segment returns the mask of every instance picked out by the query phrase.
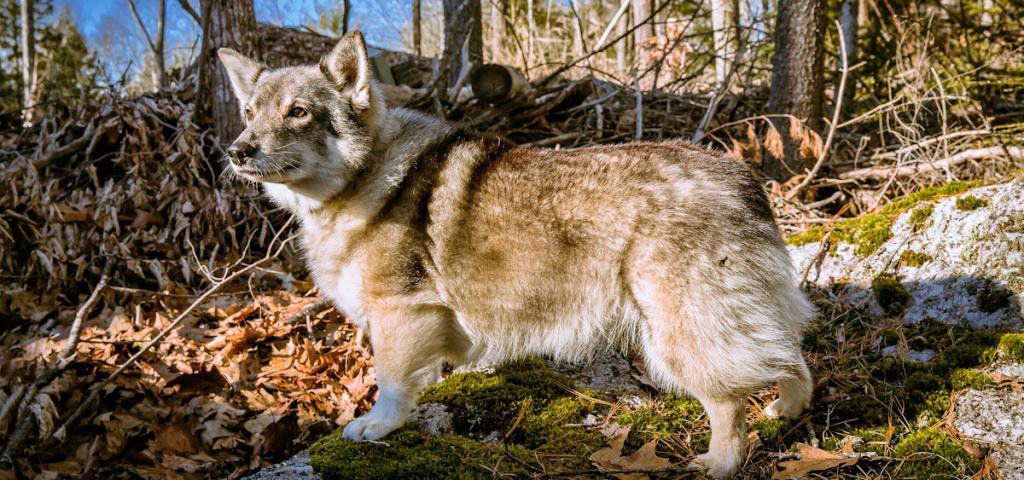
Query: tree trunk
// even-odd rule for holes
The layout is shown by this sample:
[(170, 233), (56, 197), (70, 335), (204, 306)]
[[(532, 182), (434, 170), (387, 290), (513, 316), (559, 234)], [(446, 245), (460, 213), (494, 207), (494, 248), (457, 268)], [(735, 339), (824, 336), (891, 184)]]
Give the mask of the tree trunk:
[[(776, 51), (773, 62), (773, 72), (767, 109), (772, 113), (791, 115), (802, 121), (806, 127), (816, 130), (820, 124), (823, 92), (824, 14), (824, 0), (779, 0), (774, 37)], [(783, 138), (783, 158), (766, 158), (763, 167), (769, 177), (779, 180), (784, 180), (803, 171), (810, 166), (811, 158), (803, 158), (800, 153), (800, 132), (790, 132), (790, 120), (784, 118), (773, 120), (773, 124)]]
[(412, 30), (413, 28), (412, 37), (414, 51), (417, 56), (422, 56), (422, 38), (421, 5), (421, 0), (413, 0), (412, 5)]
[(154, 53), (156, 64), (156, 84), (159, 90), (164, 89), (167, 85), (167, 79), (165, 59), (165, 28), (166, 6), (165, 0), (159, 0), (158, 5), (159, 10), (156, 36), (154, 42)]
[(716, 59), (715, 64), (716, 80), (718, 84), (724, 84), (737, 50), (739, 15), (738, 0), (711, 0), (712, 16), (713, 38)]
[(350, 20), (351, 4), (351, 0), (343, 0), (343, 6), (342, 29), (342, 33), (345, 34), (349, 31)]
[(527, 63), (525, 66), (527, 73), (534, 63), (534, 41), (537, 34), (535, 22), (534, 0), (527, 0), (527, 23), (528, 27), (527, 34)]
[(204, 26), (199, 90), (202, 94), (200, 100), (199, 108), (202, 116), (208, 118), (212, 121), (219, 139), (224, 144), (230, 143), (243, 129), (239, 107), (224, 69), (218, 62), (216, 52), (218, 48), (226, 47), (234, 49), (251, 58), (259, 59), (261, 54), (253, 5), (253, 0), (203, 0)]
[[(656, 35), (654, 22), (652, 18), (648, 23), (636, 29), (633, 34), (634, 40), (634, 45), (638, 56), (640, 56), (644, 49), (648, 38)], [(637, 26), (641, 22), (645, 21), (653, 12), (653, 4), (652, 0), (632, 0), (633, 16), (633, 26)]]
[(505, 15), (507, 11), (507, 0), (489, 0), (491, 6), (489, 22), (490, 38), (489, 37), (490, 63), (502, 63), (502, 52), (504, 40), (506, 24)]
[[(455, 86), (463, 65), (463, 61), (482, 63), (482, 34), (481, 30), (482, 18), (480, 0), (443, 0), (444, 32), (444, 48), (442, 60), (443, 75), (446, 86), (451, 87)], [(468, 37), (468, 59), (462, 59), (462, 53), (463, 45), (467, 42)]]
[(22, 64), (23, 96), (23, 122), (27, 125), (31, 125), (35, 120), (35, 102), (34, 95), (36, 88), (35, 55), (34, 20), (34, 0), (22, 0), (21, 7), (21, 42)]
[[(862, 0), (844, 0), (841, 9), (841, 25), (847, 57), (847, 64), (851, 66), (857, 64), (857, 47), (859, 31), (859, 7)], [(842, 105), (843, 110), (849, 110), (849, 109), (854, 98), (856, 81), (854, 76), (855, 72), (849, 72), (847, 80), (846, 87), (844, 92)]]

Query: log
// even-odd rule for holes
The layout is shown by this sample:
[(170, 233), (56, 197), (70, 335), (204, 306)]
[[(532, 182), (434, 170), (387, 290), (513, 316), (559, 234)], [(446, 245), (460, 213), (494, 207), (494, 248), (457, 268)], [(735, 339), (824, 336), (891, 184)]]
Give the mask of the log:
[(496, 105), (518, 99), (524, 96), (529, 88), (529, 84), (522, 73), (513, 67), (497, 64), (484, 64), (474, 69), (470, 75), (470, 85), (475, 97), (491, 105)]
[(838, 177), (843, 180), (886, 180), (893, 177), (907, 177), (939, 170), (943, 170), (967, 161), (986, 158), (1001, 157), (1016, 160), (1024, 158), (1024, 149), (1016, 147), (993, 146), (968, 150), (957, 153), (946, 158), (934, 162), (897, 166), (881, 166), (864, 168), (841, 173)]

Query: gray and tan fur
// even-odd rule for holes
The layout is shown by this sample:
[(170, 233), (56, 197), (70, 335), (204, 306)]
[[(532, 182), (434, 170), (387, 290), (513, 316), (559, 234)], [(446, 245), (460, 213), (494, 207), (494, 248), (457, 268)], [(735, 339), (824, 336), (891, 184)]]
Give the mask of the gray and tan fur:
[(770, 415), (797, 416), (809, 403), (813, 385), (798, 344), (801, 328), (813, 311), (800, 290), (761, 185), (746, 167), (730, 159), (681, 142), (643, 143), (556, 151), (518, 147), (463, 135), (436, 119), (406, 110), (386, 108), (372, 79), (361, 34), (349, 34), (317, 65), (271, 70), (228, 49), (220, 52), (248, 125), (229, 150), (235, 174), (264, 185), (266, 193), (301, 219), (303, 243), (315, 282), (351, 320), (369, 331), (380, 393), (373, 410), (345, 426), (344, 436), (358, 440), (379, 439), (403, 424), (422, 388), (436, 380), (445, 358), (454, 364), (499, 362), (531, 354), (578, 362), (606, 354), (609, 347), (632, 348), (644, 357), (650, 374), (666, 391), (690, 393), (705, 405), (713, 433), (709, 452), (697, 458), (717, 479), (733, 475), (746, 457), (744, 399), (751, 390), (777, 383), (780, 397), (765, 410)]

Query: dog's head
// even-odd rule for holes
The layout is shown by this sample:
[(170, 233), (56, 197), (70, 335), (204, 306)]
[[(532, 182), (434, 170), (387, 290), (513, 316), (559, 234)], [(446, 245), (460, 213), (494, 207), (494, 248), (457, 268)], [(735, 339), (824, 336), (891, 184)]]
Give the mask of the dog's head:
[(326, 178), (347, 181), (367, 159), (385, 107), (374, 86), (370, 64), (363, 36), (358, 32), (351, 32), (343, 37), (333, 50), (316, 65), (271, 69), (230, 49), (220, 49), (218, 53), (238, 100), (246, 128), (231, 145), (228, 150), (231, 167), (236, 174), (253, 181), (287, 184), (314, 183)]

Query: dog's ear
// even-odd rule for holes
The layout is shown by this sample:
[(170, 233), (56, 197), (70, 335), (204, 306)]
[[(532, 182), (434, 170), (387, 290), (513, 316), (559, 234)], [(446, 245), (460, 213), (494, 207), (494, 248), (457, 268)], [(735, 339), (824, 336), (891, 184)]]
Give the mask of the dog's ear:
[(358, 31), (351, 31), (345, 35), (326, 57), (321, 58), (320, 70), (338, 89), (350, 95), (352, 106), (357, 112), (361, 112), (371, 107), (372, 103), (372, 76), (371, 67), (363, 35)]
[(227, 48), (219, 48), (218, 53), (221, 62), (227, 71), (230, 82), (238, 100), (240, 107), (246, 105), (254, 91), (256, 82), (259, 76), (266, 67), (260, 63), (250, 59), (234, 50)]

